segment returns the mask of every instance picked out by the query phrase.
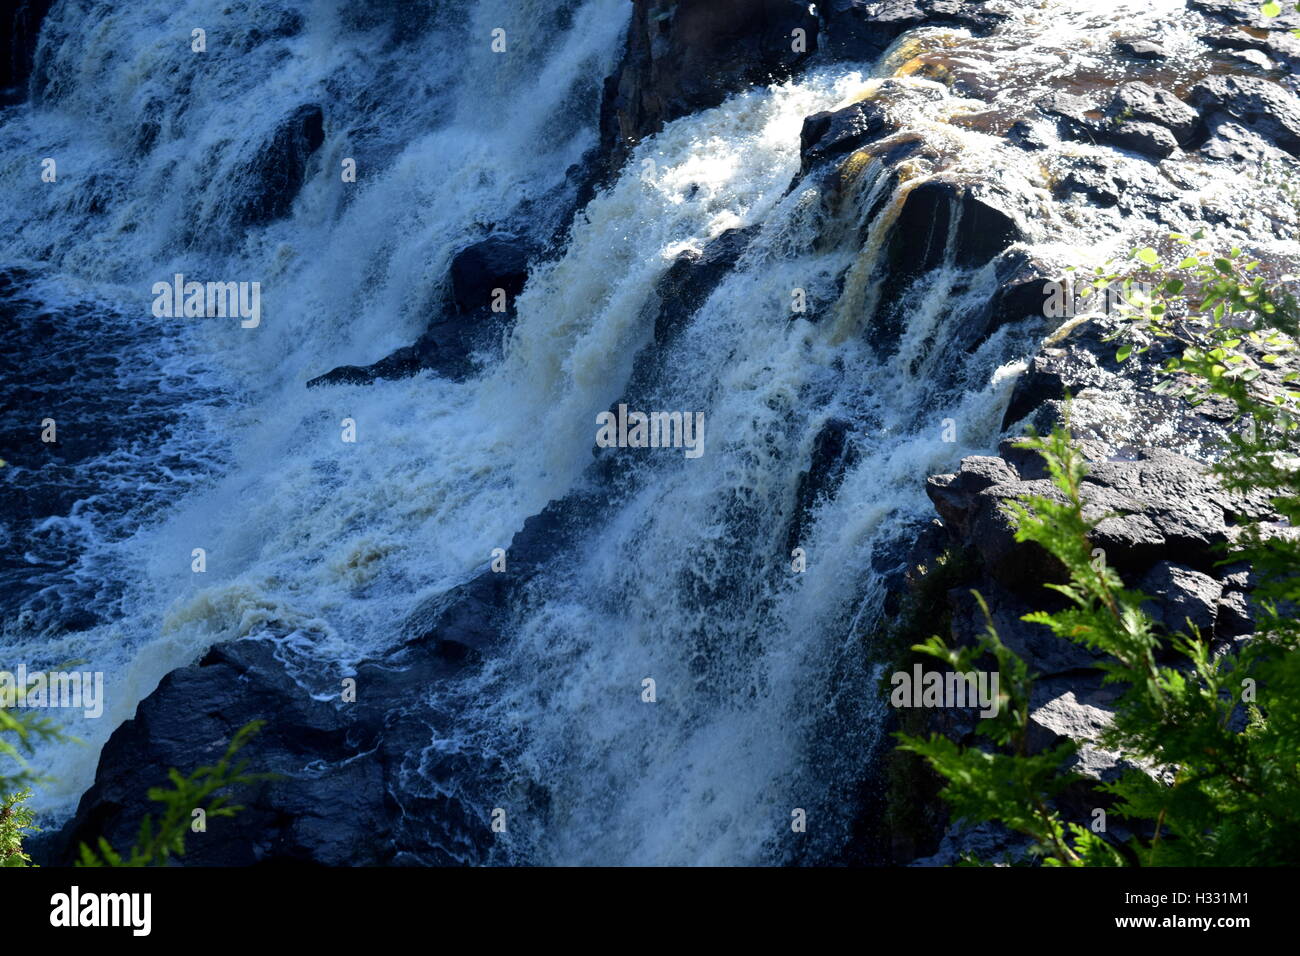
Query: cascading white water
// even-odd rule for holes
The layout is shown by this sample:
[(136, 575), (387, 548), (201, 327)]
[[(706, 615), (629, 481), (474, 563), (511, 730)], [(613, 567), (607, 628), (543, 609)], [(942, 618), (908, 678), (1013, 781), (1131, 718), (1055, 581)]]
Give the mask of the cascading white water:
[[(375, 359), (412, 339), (428, 319), (452, 254), (528, 201), (542, 204), (592, 145), (599, 85), (619, 54), (627, 10), (618, 0), (553, 5), (486, 0), (475, 5), (433, 3), (356, 11), (348, 4), (248, 4), (219, 14), (206, 2), (107, 8), (58, 3), (44, 29), (37, 70), (45, 79), (39, 102), (8, 111), (1, 129), (4, 261), (70, 276), (58, 296), (89, 297), (138, 326), (145, 342), (161, 334), (183, 343), (169, 372), (185, 379), (200, 410), (190, 432), (169, 438), (181, 457), (225, 445), (224, 461), (165, 518), (136, 529), (134, 513), (105, 514), (78, 530), (82, 555), (69, 577), (126, 574), (131, 580), (107, 624), (74, 634), (14, 609), (6, 621), (7, 640), (33, 669), (75, 659), (108, 675), (105, 717), (69, 727), (88, 744), (47, 750), (42, 761), (55, 777), (40, 799), (53, 813), (64, 813), (89, 782), (99, 746), (162, 676), (218, 640), (298, 626), (320, 635), (320, 654), (348, 660), (386, 646), (420, 595), (458, 580), (564, 486), (552, 444), (536, 445), (527, 392), (459, 386), (427, 377), (362, 389), (307, 391), (304, 381), (340, 363)], [(328, 130), (290, 219), (250, 232), (234, 250), (204, 235), (224, 236), (241, 163), (298, 104), (326, 103)], [(262, 283), (264, 322), (254, 331), (221, 319), (165, 324), (150, 316), (151, 286), (173, 274)], [(146, 114), (161, 126), (157, 146), (141, 157), (131, 145), (133, 132)], [(255, 44), (251, 32), (271, 33), (291, 13), (301, 18), (297, 33)], [(344, 156), (357, 159), (358, 183), (347, 188), (338, 173)], [(58, 162), (58, 182), (42, 183), (40, 160), (50, 155)], [(356, 446), (339, 441), (344, 416), (359, 422)], [(207, 29), (209, 52), (191, 52), (193, 27)], [(205, 575), (190, 571), (195, 546), (210, 555)], [(147, 366), (126, 388), (157, 389)], [(495, 28), (507, 29), (507, 53), (490, 49)]]
[[(83, 530), (77, 575), (125, 575), (125, 589), (105, 624), (73, 633), (11, 614), (4, 639), (33, 666), (83, 658), (110, 679), (106, 716), (71, 728), (88, 742), (46, 752), (42, 808), (64, 815), (90, 781), (100, 745), (164, 675), (222, 639), (292, 632), (317, 660), (348, 663), (393, 646), (412, 608), (472, 576), (534, 513), (571, 490), (591, 461), (596, 415), (624, 395), (637, 351), (651, 340), (647, 306), (674, 257), (740, 225), (758, 227), (749, 249), (661, 360), (653, 407), (705, 412), (705, 455), (696, 461), (666, 450), (644, 458), (636, 485), (538, 585), (546, 599), (521, 618), (466, 694), (465, 740), (550, 793), (546, 820), (522, 820), (501, 844), (504, 860), (571, 863), (745, 863), (830, 855), (843, 843), (852, 811), (845, 791), (880, 725), (859, 639), (880, 601), (872, 558), (907, 536), (924, 508), (923, 478), (994, 442), (1015, 361), (1032, 346), (1014, 328), (1001, 330), (968, 356), (944, 352), (964, 295), (987, 296), (992, 276), (938, 269), (911, 292), (911, 318), (895, 351), (877, 352), (859, 332), (875, 250), (858, 242), (856, 216), (886, 181), (867, 168), (846, 207), (831, 214), (811, 183), (786, 192), (798, 168), (802, 118), (860, 95), (866, 82), (859, 69), (828, 68), (678, 121), (640, 146), (619, 179), (579, 215), (566, 250), (532, 274), (499, 361), (467, 383), (433, 377), (307, 390), (305, 381), (339, 364), (371, 362), (415, 338), (428, 318), (452, 255), (493, 225), (509, 225), (524, 199), (542, 209), (593, 142), (598, 88), (619, 54), (628, 4), (621, 0), (449, 3), (403, 4), (245, 3), (229, 15), (196, 0), (115, 10), (60, 2), (42, 41), (43, 99), (6, 112), (0, 127), (0, 260), (57, 275), (65, 296), (97, 299), (156, 336), (148, 289), (174, 272), (263, 283), (263, 324), (253, 331), (225, 319), (178, 320), (163, 330), (196, 410), (168, 441), (181, 457), (206, 449), (205, 478), (148, 522), (128, 511)], [(289, 218), (227, 241), (241, 158), (301, 103), (323, 104), (327, 133)], [(851, 421), (857, 462), (802, 536), (809, 571), (792, 574), (784, 537), (816, 434), (831, 417)], [(1021, 176), (990, 136), (943, 126), (972, 167)], [(159, 125), (157, 145), (142, 156), (133, 144), (143, 115)], [(301, 29), (255, 44), (249, 24), (273, 35), (289, 10), (301, 16)], [(791, 288), (822, 304), (820, 314), (791, 320)], [(792, 842), (792, 809), (810, 814), (805, 844)], [(40, 183), (38, 160), (59, 158), (60, 183)], [(337, 174), (343, 157), (358, 159), (359, 182), (346, 186)], [(191, 28), (207, 28), (211, 53), (190, 53)], [(124, 387), (153, 388), (161, 373), (146, 368)], [(939, 440), (944, 418), (962, 422), (956, 443)], [(505, 28), (510, 53), (491, 52), (493, 28)], [(191, 573), (192, 548), (208, 551), (207, 573)], [(640, 702), (645, 677), (656, 680), (658, 704)], [(357, 443), (340, 442), (342, 419), (356, 420)], [(941, 119), (918, 115), (917, 128), (933, 134)]]

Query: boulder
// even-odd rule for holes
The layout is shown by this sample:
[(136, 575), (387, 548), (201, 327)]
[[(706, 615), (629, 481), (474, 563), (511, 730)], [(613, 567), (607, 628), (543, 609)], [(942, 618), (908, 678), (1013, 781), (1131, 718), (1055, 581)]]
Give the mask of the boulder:
[(527, 243), (514, 236), (496, 235), (475, 243), (458, 253), (453, 259), (450, 270), (453, 304), (460, 315), (470, 315), (491, 312), (496, 290), (504, 290), (506, 308), (513, 312), (515, 300), (527, 282), (529, 261), (532, 251)]
[(1006, 12), (996, 4), (975, 0), (966, 3), (961, 0), (826, 0), (815, 5), (822, 24), (821, 48), (827, 58), (868, 64), (878, 59), (905, 31), (924, 26), (954, 26), (966, 29), (976, 35), (986, 35), (1007, 18)]
[(818, 502), (834, 495), (848, 470), (857, 460), (851, 441), (851, 425), (846, 421), (831, 418), (821, 427), (814, 439), (808, 467), (800, 472), (796, 488), (794, 505), (786, 542), (787, 553), (800, 545), (811, 517), (811, 512)]
[(869, 98), (836, 111), (822, 111), (805, 117), (801, 131), (801, 175), (819, 163), (829, 159), (846, 155), (878, 137), (894, 127), (881, 103)]
[(681, 253), (658, 283), (656, 289), (659, 304), (654, 323), (654, 345), (659, 348), (666, 346), (705, 302), (722, 279), (731, 272), (756, 232), (757, 226), (727, 230), (713, 240), (700, 252), (689, 251)]
[(926, 491), (940, 517), (958, 533), (964, 535), (969, 533), (969, 523), (975, 509), (977, 495), (995, 485), (1008, 484), (1018, 481), (1020, 477), (1012, 465), (1000, 457), (972, 456), (962, 460), (959, 471), (955, 474), (931, 476), (927, 481)]
[(909, 190), (886, 241), (876, 267), (880, 278), (879, 309), (869, 325), (871, 341), (882, 348), (895, 343), (909, 315), (901, 305), (907, 301), (906, 291), (919, 277), (945, 264), (972, 270), (986, 265), (1024, 237), (1023, 214), (1016, 199), (999, 190), (938, 175)]
[(1220, 638), (1233, 639), (1252, 634), (1255, 630), (1253, 602), (1245, 591), (1225, 589), (1218, 600), (1215, 635)]
[(1042, 112), (1055, 119), (1062, 135), (1077, 140), (1108, 144), (1156, 159), (1164, 159), (1194, 139), (1201, 119), (1198, 113), (1171, 93), (1136, 80), (1121, 86), (1104, 108), (1084, 97), (1062, 92), (1055, 93), (1040, 99), (1037, 105)]
[(1115, 47), (1121, 54), (1134, 59), (1146, 61), (1157, 61), (1166, 59), (1168, 54), (1165, 48), (1159, 44), (1148, 40), (1140, 39), (1119, 40)]
[(233, 217), (236, 223), (243, 226), (262, 225), (287, 216), (305, 178), (308, 160), (324, 141), (324, 118), (322, 108), (315, 104), (306, 104), (296, 109), (279, 123), (269, 138), (233, 178), (238, 194), (233, 206)]
[(1144, 82), (1136, 81), (1127, 83), (1119, 88), (1106, 108), (1104, 115), (1106, 119), (1127, 124), (1131, 122), (1151, 124), (1163, 128), (1172, 134), (1178, 145), (1184, 145), (1191, 141), (1196, 134), (1200, 118), (1198, 112), (1170, 92), (1152, 86)]
[[(230, 866), (269, 864), (344, 866), (393, 864), (406, 849), (430, 863), (464, 863), (489, 842), (487, 824), (462, 800), (451, 798), (420, 821), (434, 839), (419, 845), (404, 828), (404, 813), (390, 795), (403, 773), (415, 770), (429, 737), (419, 742), (389, 726), (381, 701), (418, 697), (436, 676), (435, 670), (359, 667), (355, 676), (359, 689), (356, 703), (322, 702), (298, 685), (287, 671), (272, 640), (245, 640), (214, 646), (199, 663), (170, 673), (139, 706), (135, 716), (116, 730), (101, 753), (94, 785), (83, 795), (77, 813), (55, 840), (42, 845), (48, 863), (70, 863), (81, 842), (92, 843), (101, 835), (121, 851), (133, 845), (143, 816), (159, 809), (147, 796), (149, 787), (163, 785), (170, 767), (187, 772), (220, 756), (234, 731), (251, 719), (267, 720), (267, 725), (240, 754), (252, 771), (279, 775), (231, 794), (245, 809), (232, 818), (211, 818), (206, 832), (187, 834), (185, 865)], [(467, 851), (465, 860), (448, 851), (459, 845)]]

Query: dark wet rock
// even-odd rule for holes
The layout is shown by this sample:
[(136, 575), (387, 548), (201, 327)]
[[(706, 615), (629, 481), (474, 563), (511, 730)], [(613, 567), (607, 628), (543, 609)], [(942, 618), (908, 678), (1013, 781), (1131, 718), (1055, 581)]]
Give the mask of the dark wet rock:
[(1111, 144), (1140, 154), (1158, 159), (1165, 159), (1178, 150), (1178, 142), (1170, 131), (1153, 123), (1125, 121), (1115, 123), (1105, 128), (1103, 140)]
[(1061, 91), (1057, 91), (1040, 98), (1036, 104), (1040, 111), (1057, 122), (1063, 135), (1073, 139), (1081, 138), (1093, 130), (1100, 111), (1096, 104), (1082, 96)]
[(906, 309), (898, 306), (906, 301), (906, 289), (920, 277), (946, 263), (968, 270), (985, 266), (1025, 236), (1024, 213), (1017, 199), (996, 188), (936, 176), (910, 191), (894, 223), (879, 260), (880, 302), (884, 305), (871, 324), (871, 339), (882, 346), (896, 341), (907, 318)]
[(656, 287), (659, 305), (654, 324), (654, 342), (657, 347), (666, 346), (706, 301), (718, 284), (734, 267), (756, 232), (756, 227), (726, 230), (700, 252), (688, 251), (678, 256)]
[(1193, 88), (1189, 98), (1192, 105), (1199, 110), (1207, 125), (1213, 127), (1218, 122), (1229, 121), (1246, 127), (1294, 156), (1300, 156), (1300, 99), (1277, 84), (1257, 77), (1215, 75), (1204, 79)]
[(1209, 136), (1200, 148), (1201, 153), (1213, 159), (1225, 162), (1253, 166), (1288, 161), (1288, 156), (1263, 137), (1231, 121), (1216, 119), (1209, 127)]
[(1083, 158), (1073, 164), (1069, 170), (1060, 180), (1055, 192), (1058, 196), (1067, 197), (1075, 193), (1081, 194), (1088, 200), (1103, 208), (1118, 207), (1124, 189), (1114, 178), (1112, 166), (1089, 157)]
[(491, 648), (499, 638), (509, 603), (556, 553), (573, 546), (599, 502), (599, 497), (589, 492), (576, 492), (563, 499), (551, 502), (542, 511), (526, 520), (522, 529), (515, 534), (505, 551), (505, 571), (484, 570), (465, 584), (423, 603), (413, 611), (403, 627), (409, 646), (432, 647), (440, 653), (464, 656), (460, 650), (445, 645), (457, 644), (466, 651), (480, 652)]
[(1085, 388), (1104, 386), (1109, 381), (1093, 352), (1085, 348), (1073, 348), (1070, 344), (1044, 347), (1034, 356), (1029, 367), (1016, 382), (1003, 422), (1005, 428), (1027, 417), (1045, 402), (1062, 399)]
[(490, 312), (499, 289), (505, 293), (505, 307), (512, 312), (516, 298), (523, 289), (528, 276), (528, 267), (532, 251), (526, 243), (513, 236), (491, 236), (464, 249), (453, 258), (450, 270), (453, 304), (461, 315)]
[(820, 429), (814, 440), (808, 467), (800, 473), (797, 483), (793, 513), (787, 537), (787, 553), (800, 545), (814, 509), (821, 500), (833, 496), (848, 471), (857, 460), (851, 441), (851, 425), (843, 420), (830, 419)]
[(816, 5), (822, 24), (821, 46), (825, 56), (831, 59), (868, 63), (875, 60), (906, 31), (923, 26), (954, 26), (966, 28), (976, 35), (985, 35), (1006, 19), (1006, 13), (996, 5), (982, 1), (940, 0), (827, 0)]
[(308, 104), (300, 107), (280, 122), (269, 139), (241, 171), (236, 174), (236, 185), (240, 192), (233, 211), (234, 220), (241, 225), (261, 225), (287, 216), (305, 179), (308, 160), (324, 142), (324, 115), (320, 105)]
[(890, 113), (895, 109), (903, 116), (916, 108), (914, 101), (919, 98), (931, 101), (942, 99), (945, 94), (940, 86), (911, 84), (892, 78), (884, 78), (871, 96), (834, 111), (823, 111), (806, 116), (801, 132), (801, 176), (820, 164), (846, 155), (900, 128), (900, 124)]
[[(1056, 120), (1061, 134), (1068, 138), (1113, 146), (1157, 159), (1166, 158), (1195, 137), (1200, 121), (1199, 114), (1172, 94), (1139, 81), (1123, 84), (1104, 107), (1083, 97), (1066, 93), (1055, 93), (1040, 99), (1037, 105), (1042, 112)], [(1086, 190), (1113, 205), (1119, 201), (1118, 188), (1085, 182)]]
[(1293, 4), (1282, 2), (1282, 15), (1275, 18), (1265, 17), (1260, 10), (1262, 4), (1253, 0), (1188, 0), (1188, 7), (1220, 22), (1263, 31), (1300, 28), (1300, 13), (1293, 12)]
[(1050, 294), (1050, 281), (1044, 267), (1019, 250), (1012, 249), (1002, 255), (997, 264), (997, 289), (974, 321), (967, 324), (962, 339), (953, 343), (969, 350), (981, 344), (986, 337), (1005, 325), (1044, 317), (1044, 308)]
[[(625, 53), (618, 68), (606, 82), (601, 114), (602, 149), (614, 167), (620, 166), (631, 146), (680, 116), (719, 105), (729, 95), (750, 86), (788, 77), (817, 50), (819, 24), (806, 3), (793, 0), (635, 0)], [(796, 50), (793, 31), (803, 29), (806, 40), (803, 50)]]
[[(382, 729), (371, 712), (320, 704), (298, 688), (275, 658), (275, 645), (266, 641), (243, 641), (215, 646), (198, 664), (172, 672), (113, 735), (102, 751), (94, 785), (83, 795), (78, 811), (61, 836), (62, 846), (50, 862), (70, 862), (77, 846), (103, 836), (118, 849), (133, 845), (141, 819), (159, 808), (145, 797), (149, 788), (163, 783), (170, 767), (189, 769), (217, 761), (234, 731), (250, 719), (267, 719), (268, 725), (243, 753), (262, 772), (287, 774), (286, 779), (243, 789), (237, 799), (246, 809), (233, 819), (212, 818), (206, 833), (188, 833), (185, 864), (233, 866), (272, 862), (325, 865), (376, 865), (389, 861), (395, 807), (388, 804), (382, 762), (349, 760), (376, 746)], [(302, 773), (310, 763), (316, 770)]]
[(381, 380), (401, 379), (429, 370), (448, 378), (460, 381), (475, 371), (472, 355), (477, 333), (486, 332), (485, 328), (460, 317), (453, 316), (433, 323), (414, 344), (400, 348), (374, 363), (365, 366), (351, 365), (340, 366), (307, 381), (306, 387), (313, 388), (328, 385), (368, 385)]
[(1250, 32), (1229, 30), (1222, 33), (1202, 36), (1203, 41), (1211, 48), (1222, 53), (1245, 57), (1245, 61), (1256, 68), (1265, 70), (1280, 69), (1294, 70), (1295, 66), (1300, 63), (1300, 40), (1288, 31), (1279, 30), (1269, 31), (1258, 30)]
[(1169, 92), (1139, 81), (1125, 84), (1118, 89), (1105, 111), (1105, 118), (1112, 121), (1147, 123), (1161, 127), (1171, 132), (1179, 145), (1184, 145), (1192, 140), (1196, 133), (1200, 118), (1196, 110)]
[(1010, 126), (1005, 136), (1007, 140), (1023, 149), (1030, 151), (1037, 151), (1045, 149), (1050, 145), (1050, 139), (1042, 133), (1037, 124), (1024, 120), (1018, 120)]
[(850, 153), (893, 127), (881, 104), (874, 100), (865, 100), (839, 110), (814, 113), (805, 118), (801, 132), (801, 175), (822, 161)]
[(19, 102), (27, 97), (27, 83), (32, 73), (35, 53), (41, 27), (46, 15), (53, 4), (53, 0), (9, 0), (0, 5), (0, 105)]

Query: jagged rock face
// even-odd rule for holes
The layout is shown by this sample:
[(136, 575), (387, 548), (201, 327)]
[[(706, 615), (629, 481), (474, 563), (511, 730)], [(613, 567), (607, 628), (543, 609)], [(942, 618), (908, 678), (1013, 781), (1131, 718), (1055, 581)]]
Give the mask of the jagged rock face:
[[(1022, 417), (1047, 430), (1064, 422), (1064, 394), (1075, 394), (1068, 422), (1089, 464), (1081, 490), (1085, 516), (1098, 522), (1089, 538), (1095, 554), (1118, 571), (1126, 586), (1150, 597), (1144, 608), (1164, 635), (1194, 630), (1211, 641), (1214, 654), (1232, 653), (1253, 631), (1254, 608), (1250, 594), (1256, 581), (1247, 566), (1223, 563), (1244, 525), (1276, 521), (1266, 493), (1227, 493), (1205, 464), (1231, 427), (1229, 410), (1212, 407), (1191, 408), (1181, 401), (1152, 391), (1169, 345), (1158, 345), (1126, 366), (1114, 361), (1110, 321), (1104, 318), (1083, 323), (1035, 357), (1012, 397), (1008, 426)], [(1029, 611), (1060, 604), (1042, 585), (1064, 579), (1064, 570), (1034, 543), (1016, 541), (1006, 504), (1032, 495), (1060, 499), (1038, 455), (1008, 438), (1001, 443), (998, 456), (968, 456), (956, 473), (931, 477), (926, 488), (946, 531), (946, 541), (921, 540), (912, 560), (924, 564), (948, 546), (973, 560), (968, 583), (947, 593), (946, 608), (951, 616), (951, 638), (958, 644), (974, 643), (986, 624), (983, 611), (970, 595), (971, 587), (983, 596), (1000, 637), (1039, 675), (1030, 709), (1030, 746), (1035, 751), (1070, 741), (1080, 746), (1071, 766), (1084, 777), (1106, 783), (1127, 766), (1121, 755), (1098, 748), (1093, 741), (1110, 723), (1116, 691), (1103, 685), (1096, 655), (1021, 619)], [(990, 843), (987, 831), (950, 828), (941, 836), (939, 857), (916, 861), (923, 866)], [(1092, 807), (1107, 805), (1104, 795), (1076, 787), (1059, 801), (1062, 811), (1084, 821)], [(1131, 429), (1114, 426), (1090, 401), (1105, 393), (1135, 412)], [(974, 719), (954, 722), (949, 716), (945, 729), (974, 742)], [(1163, 642), (1159, 654), (1169, 662), (1177, 659), (1170, 642)], [(998, 845), (1014, 849), (1019, 843), (1003, 834)], [(1169, 448), (1194, 450), (1196, 459)]]
[[(787, 0), (635, 0), (625, 56), (619, 70), (607, 80), (602, 116), (602, 142), (615, 167), (620, 164), (629, 147), (674, 119), (721, 103), (727, 96), (751, 84), (786, 78), (816, 50), (818, 23), (806, 3)], [(805, 42), (796, 45), (795, 30), (803, 30)]]

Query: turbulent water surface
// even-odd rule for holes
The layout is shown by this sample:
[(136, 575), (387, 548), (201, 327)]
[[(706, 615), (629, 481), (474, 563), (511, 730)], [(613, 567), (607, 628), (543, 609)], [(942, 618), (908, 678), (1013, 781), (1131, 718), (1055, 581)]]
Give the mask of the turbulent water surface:
[[(1010, 381), (1035, 342), (1033, 328), (1006, 327), (970, 353), (946, 348), (965, 297), (987, 297), (993, 277), (941, 266), (909, 291), (906, 329), (888, 349), (860, 333), (874, 296), (873, 259), (901, 198), (870, 164), (832, 205), (809, 183), (792, 189), (804, 116), (847, 103), (917, 50), (918, 38), (884, 62), (827, 67), (677, 121), (638, 147), (622, 173), (575, 218), (566, 243), (530, 276), (511, 332), (464, 383), (433, 376), (307, 390), (306, 381), (341, 364), (367, 364), (414, 340), (440, 301), (452, 255), (494, 229), (549, 238), (572, 211), (571, 169), (595, 146), (600, 87), (621, 53), (626, 0), (345, 4), (151, 0), (121, 5), (58, 2), (42, 34), (35, 100), (0, 113), (0, 319), (7, 343), (4, 370), (3, 639), (31, 668), (80, 659), (108, 675), (106, 716), (70, 728), (86, 741), (46, 753), (40, 805), (53, 819), (65, 816), (92, 778), (98, 748), (163, 676), (219, 640), (276, 635), (328, 673), (394, 645), (412, 608), (476, 574), (532, 514), (573, 489), (591, 463), (596, 414), (626, 395), (636, 353), (652, 339), (654, 286), (676, 257), (735, 227), (755, 227), (755, 239), (641, 387), (645, 407), (705, 412), (705, 455), (644, 455), (621, 494), (594, 514), (581, 545), (532, 586), (545, 597), (512, 622), (508, 648), (464, 689), (457, 738), (429, 744), (490, 752), (513, 778), (544, 786), (552, 813), (545, 832), (522, 823), (503, 850), (515, 862), (735, 863), (780, 861), (792, 806), (820, 813), (812, 855), (832, 855), (848, 833), (853, 782), (880, 725), (860, 637), (878, 612), (881, 562), (925, 514), (924, 477), (996, 443)], [(1027, 20), (982, 45), (946, 30), (933, 48), (995, 85), (1001, 43), (1021, 50), (1026, 86), (1051, 83), (1067, 47), (1084, 63), (1121, 16), (1180, 40), (1149, 3)], [(325, 104), (325, 136), (288, 217), (253, 229), (238, 225), (246, 158), (300, 105)], [(800, 538), (810, 570), (792, 574), (785, 535), (816, 436), (831, 418), (850, 423), (855, 463)], [(151, 286), (174, 275), (262, 283), (261, 326), (245, 330), (236, 318), (155, 319)], [(962, 104), (949, 101), (914, 122), (962, 163), (1029, 193), (1037, 188), (1000, 138), (949, 121)], [(1044, 208), (1039, 237), (1044, 254), (1121, 234), (1099, 213), (1062, 217)], [(804, 288), (817, 316), (791, 318), (792, 288)], [(58, 422), (58, 448), (34, 443), (43, 418)], [(490, 50), (490, 32), (504, 24), (512, 41), (505, 55)], [(187, 45), (195, 24), (211, 38), (206, 60)], [(658, 706), (639, 703), (643, 678), (656, 680)], [(58, 182), (40, 181), (41, 158), (57, 158)], [(872, 228), (858, 234), (862, 210), (880, 206)], [(206, 549), (207, 572), (191, 571), (192, 549)], [(357, 160), (357, 183), (339, 177), (344, 158)], [(941, 441), (946, 419), (961, 423), (954, 442)], [(350, 417), (358, 441), (340, 439)]]

